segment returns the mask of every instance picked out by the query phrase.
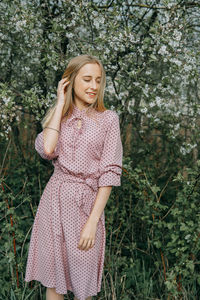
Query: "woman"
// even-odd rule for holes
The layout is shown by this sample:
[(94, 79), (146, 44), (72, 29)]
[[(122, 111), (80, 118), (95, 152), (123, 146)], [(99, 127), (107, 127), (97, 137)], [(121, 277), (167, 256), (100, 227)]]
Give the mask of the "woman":
[(38, 280), (46, 287), (46, 300), (63, 299), (68, 290), (73, 291), (76, 300), (92, 299), (101, 289), (101, 284), (104, 261), (105, 245), (106, 238), (104, 209), (111, 192), (112, 186), (121, 186), (122, 160), (123, 150), (120, 135), (119, 117), (115, 111), (105, 109), (103, 99), (106, 80), (104, 68), (99, 60), (95, 57), (87, 55), (80, 55), (70, 61), (58, 85), (56, 103), (48, 112), (43, 121), (43, 131), (38, 134), (35, 141), (35, 150), (45, 159), (53, 160), (54, 171), (42, 194), (33, 225), (26, 269), (25, 281)]

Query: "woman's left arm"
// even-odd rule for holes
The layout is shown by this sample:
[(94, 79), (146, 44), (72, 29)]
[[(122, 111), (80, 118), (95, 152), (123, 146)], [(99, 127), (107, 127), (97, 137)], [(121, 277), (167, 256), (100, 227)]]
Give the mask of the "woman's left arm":
[(94, 204), (93, 208), (87, 221), (83, 228), (81, 235), (81, 236), (78, 247), (81, 250), (87, 250), (90, 248), (92, 248), (95, 242), (95, 238), (97, 227), (98, 222), (103, 212), (109, 198), (112, 188), (112, 186), (101, 186), (103, 187), (99, 187), (97, 195)]
[(88, 220), (93, 224), (97, 224), (101, 216), (109, 198), (112, 188), (112, 186), (101, 186), (103, 187), (99, 187), (96, 199), (94, 205), (93, 209), (92, 210)]

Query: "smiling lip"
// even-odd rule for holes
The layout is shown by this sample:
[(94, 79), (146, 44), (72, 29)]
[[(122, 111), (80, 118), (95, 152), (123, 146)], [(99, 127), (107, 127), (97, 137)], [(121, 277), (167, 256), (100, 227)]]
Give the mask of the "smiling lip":
[(86, 93), (91, 97), (95, 97), (96, 95), (96, 93), (92, 93), (88, 92)]

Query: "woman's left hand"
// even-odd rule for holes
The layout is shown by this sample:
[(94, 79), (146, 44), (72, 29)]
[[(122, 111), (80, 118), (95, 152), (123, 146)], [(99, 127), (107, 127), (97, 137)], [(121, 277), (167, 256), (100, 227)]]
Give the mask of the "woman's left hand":
[(81, 232), (80, 236), (80, 240), (78, 245), (78, 249), (87, 251), (88, 250), (94, 246), (96, 233), (97, 228), (97, 224), (92, 222), (88, 220), (84, 226)]

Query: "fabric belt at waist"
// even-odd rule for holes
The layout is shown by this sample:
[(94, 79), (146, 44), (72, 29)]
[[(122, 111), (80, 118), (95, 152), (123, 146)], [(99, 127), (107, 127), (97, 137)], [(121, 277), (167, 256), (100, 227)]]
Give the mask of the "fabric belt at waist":
[(63, 172), (61, 169), (55, 168), (54, 173), (51, 175), (56, 179), (58, 179), (62, 181), (68, 181), (86, 184), (87, 185), (95, 191), (99, 190), (98, 189), (98, 179), (95, 177), (91, 175), (86, 177), (76, 175), (76, 176), (66, 172)]

